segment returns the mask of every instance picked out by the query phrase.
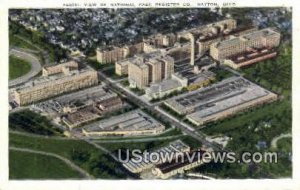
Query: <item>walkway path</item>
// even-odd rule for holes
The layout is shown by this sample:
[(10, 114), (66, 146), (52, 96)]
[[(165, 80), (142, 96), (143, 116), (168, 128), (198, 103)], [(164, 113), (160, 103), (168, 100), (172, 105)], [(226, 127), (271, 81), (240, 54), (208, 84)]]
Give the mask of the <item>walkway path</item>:
[(38, 58), (32, 54), (26, 52), (19, 49), (16, 49), (14, 48), (10, 50), (9, 54), (25, 60), (29, 62), (31, 65), (31, 69), (29, 72), (22, 76), (15, 79), (9, 81), (9, 87), (15, 86), (26, 82), (39, 73), (41, 70), (42, 69), (41, 64)]
[(33, 153), (38, 154), (39, 154), (47, 156), (54, 157), (62, 161), (72, 168), (73, 169), (77, 171), (83, 176), (88, 179), (90, 179), (95, 178), (92, 176), (87, 172), (69, 160), (57, 154), (52, 153), (48, 152), (40, 151), (24, 148), (13, 147), (9, 147), (10, 150), (25, 152)]
[(26, 132), (17, 131), (13, 130), (9, 130), (9, 133), (13, 134), (20, 135), (28, 137), (39, 138), (47, 139), (58, 140), (78, 140), (76, 139), (70, 138), (62, 136), (50, 136), (37, 134)]
[(286, 133), (288, 134), (282, 134), (272, 139), (271, 143), (271, 147), (273, 148), (277, 148), (277, 144), (278, 140), (279, 140), (283, 138), (291, 138), (292, 136), (292, 134), (290, 133)]

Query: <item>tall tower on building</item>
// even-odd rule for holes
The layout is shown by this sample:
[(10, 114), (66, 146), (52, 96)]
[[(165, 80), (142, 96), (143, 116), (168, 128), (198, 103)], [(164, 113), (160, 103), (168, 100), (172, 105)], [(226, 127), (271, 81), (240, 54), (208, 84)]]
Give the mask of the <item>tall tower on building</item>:
[(155, 59), (150, 59), (148, 63), (149, 67), (149, 78), (150, 82), (154, 83), (159, 82), (162, 80), (162, 73), (161, 75), (162, 69), (162, 64), (159, 60)]
[(190, 65), (194, 65), (195, 59), (195, 38), (193, 34), (191, 33), (188, 34), (188, 35), (190, 39), (191, 47), (191, 52)]

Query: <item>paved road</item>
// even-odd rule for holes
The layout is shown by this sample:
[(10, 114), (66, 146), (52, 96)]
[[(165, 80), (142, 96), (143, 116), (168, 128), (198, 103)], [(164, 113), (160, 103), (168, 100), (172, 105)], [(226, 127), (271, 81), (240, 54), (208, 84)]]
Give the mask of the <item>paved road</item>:
[(18, 49), (11, 49), (9, 53), (11, 55), (18, 57), (27, 61), (31, 64), (31, 71), (22, 76), (13, 80), (10, 80), (9, 83), (9, 87), (15, 86), (26, 82), (36, 75), (40, 72), (42, 68), (40, 62), (38, 58), (32, 54), (22, 51)]
[(115, 156), (117, 155), (115, 155), (110, 151), (104, 147), (98, 144), (91, 140), (87, 139), (80, 139), (83, 140), (88, 143), (92, 145), (96, 148), (102, 151), (112, 157), (115, 161), (119, 162), (119, 159)]
[(282, 134), (272, 139), (271, 143), (271, 147), (273, 148), (277, 148), (277, 144), (278, 140), (282, 139), (283, 138), (291, 138), (292, 136), (292, 134), (290, 133), (286, 134)]
[[(41, 52), (44, 59), (44, 61), (43, 59), (45, 65), (48, 65), (50, 62), (50, 58), (49, 53), (45, 50), (39, 47), (38, 45), (34, 44), (30, 41), (22, 37), (23, 36), (16, 35), (16, 37), (28, 43), (29, 44), (30, 44), (36, 48), (36, 50), (37, 48), (39, 52)], [(26, 50), (29, 51), (35, 51), (33, 50)]]
[(163, 140), (176, 139), (185, 135), (181, 134), (180, 135), (176, 135), (163, 137), (159, 137), (145, 138), (130, 139), (126, 139), (110, 140), (94, 140), (94, 142), (101, 143), (112, 143), (129, 142), (145, 142), (158, 141)]
[(39, 154), (47, 156), (54, 157), (62, 161), (68, 165), (68, 166), (77, 171), (84, 177), (88, 179), (93, 179), (94, 177), (92, 176), (87, 172), (81, 168), (79, 167), (69, 160), (57, 154), (52, 153), (48, 152), (40, 151), (24, 148), (13, 147), (9, 147), (10, 150), (25, 152)]
[(210, 176), (205, 175), (200, 173), (187, 173), (186, 175), (190, 177), (195, 177), (203, 179), (212, 180), (217, 179)]

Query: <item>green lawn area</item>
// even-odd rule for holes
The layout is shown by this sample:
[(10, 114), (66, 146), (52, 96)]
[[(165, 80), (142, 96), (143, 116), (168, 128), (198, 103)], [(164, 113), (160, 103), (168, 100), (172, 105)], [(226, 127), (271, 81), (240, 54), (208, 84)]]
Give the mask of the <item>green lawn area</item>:
[(266, 88), (273, 91), (284, 95), (288, 95), (291, 90), (292, 84), (291, 82), (292, 78), (292, 50), (291, 45), (287, 44), (283, 44), (278, 48), (279, 55), (275, 58), (266, 60), (256, 64), (252, 66), (241, 70), (245, 74), (244, 76), (250, 80), (257, 83)]
[(75, 179), (81, 178), (81, 174), (71, 168), (62, 161), (56, 158), (48, 156), (32, 153), (22, 152), (18, 151), (10, 150), (9, 155), (9, 178), (12, 179), (64, 179), (71, 178)]
[(19, 58), (14, 56), (9, 56), (9, 80), (11, 80), (22, 76), (29, 72), (31, 69), (31, 64), (25, 60)]
[(292, 138), (288, 137), (289, 138), (283, 138), (277, 141), (277, 149), (283, 152), (287, 153), (292, 151)]
[(13, 46), (17, 47), (27, 49), (39, 51), (39, 49), (38, 49), (33, 45), (25, 41), (19, 37), (15, 35), (10, 34), (9, 37), (9, 46), (11, 47), (15, 47)]
[[(52, 62), (59, 61), (62, 59), (67, 57), (67, 50), (64, 49), (57, 45), (56, 45), (49, 43), (45, 36), (46, 35), (42, 32), (36, 31), (32, 31), (25, 28), (25, 27), (18, 23), (10, 20), (9, 23), (9, 33), (10, 39), (9, 37), (10, 42), (10, 46), (15, 46), (27, 49), (31, 49), (35, 50), (33, 46), (32, 43), (33, 44), (43, 50), (48, 52), (49, 56), (49, 61)], [(21, 39), (20, 38), (20, 37), (24, 39), (32, 44), (30, 44)], [(16, 38), (12, 36), (14, 36), (19, 36)]]
[(120, 163), (115, 162), (112, 158), (93, 146), (81, 140), (72, 140), (68, 139), (64, 140), (50, 138), (30, 137), (18, 134), (9, 133), (9, 145), (20, 148), (26, 148), (48, 152), (54, 153), (62, 156), (74, 162), (74, 163), (90, 173), (92, 175), (97, 178), (106, 179), (123, 179), (129, 176), (125, 168), (121, 168)]

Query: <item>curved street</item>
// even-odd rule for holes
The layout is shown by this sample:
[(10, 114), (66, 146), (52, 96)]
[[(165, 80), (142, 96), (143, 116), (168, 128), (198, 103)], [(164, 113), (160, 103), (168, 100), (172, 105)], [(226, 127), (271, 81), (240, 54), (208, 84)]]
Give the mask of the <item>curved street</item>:
[(73, 169), (77, 171), (83, 176), (88, 179), (90, 179), (95, 178), (92, 176), (84, 170), (76, 165), (74, 163), (67, 159), (57, 154), (41, 151), (34, 150), (25, 148), (11, 147), (9, 147), (9, 150), (11, 150), (25, 152), (31, 153), (44, 155), (47, 156), (54, 157), (62, 161)]
[(42, 69), (41, 64), (38, 58), (34, 55), (30, 53), (21, 50), (19, 49), (13, 48), (11, 49), (10, 50), (9, 55), (13, 55), (19, 58), (23, 59), (27, 61), (31, 64), (31, 70), (27, 73), (24, 75), (20, 77), (9, 81), (9, 87), (15, 86), (26, 82), (39, 73), (41, 70)]
[(283, 138), (291, 138), (292, 136), (292, 134), (290, 133), (286, 133), (288, 134), (282, 134), (272, 139), (271, 143), (271, 147), (273, 148), (277, 148), (277, 144), (278, 140), (279, 140)]

